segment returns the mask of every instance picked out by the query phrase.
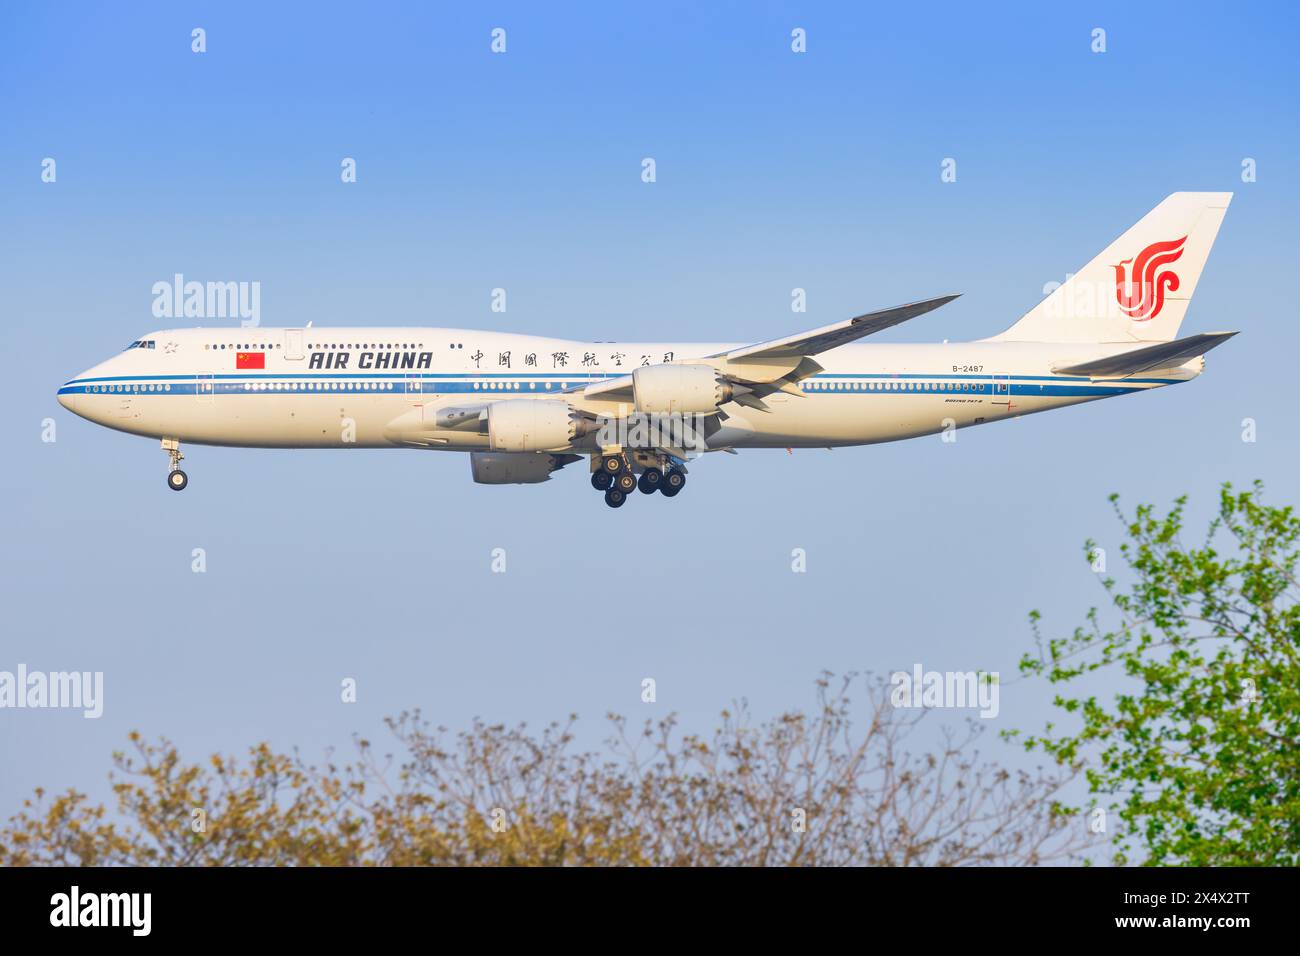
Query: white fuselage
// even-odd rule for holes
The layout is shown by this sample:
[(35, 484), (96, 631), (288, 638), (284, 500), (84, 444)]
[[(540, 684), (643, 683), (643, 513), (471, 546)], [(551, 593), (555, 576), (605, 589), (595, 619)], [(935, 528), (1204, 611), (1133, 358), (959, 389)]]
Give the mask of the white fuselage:
[[(630, 373), (636, 367), (718, 354), (735, 346), (724, 343), (587, 343), (514, 334), (437, 328), (252, 329), (174, 329), (152, 333), (132, 348), (82, 373), (59, 389), (59, 401), (80, 416), (123, 432), (190, 443), (255, 447), (401, 447), (408, 444), (389, 426), (416, 410), (429, 422), (438, 409), (506, 398), (555, 398), (560, 392)], [(1053, 374), (1051, 369), (1131, 349), (1133, 343), (1110, 345), (979, 341), (948, 344), (850, 344), (817, 356), (823, 371), (798, 383), (798, 394), (777, 393), (765, 399), (769, 412), (728, 403), (723, 427), (708, 438), (709, 448), (824, 447), (874, 443), (908, 438), (1184, 381), (1200, 374), (1201, 359), (1153, 376), (1109, 381)], [(449, 430), (429, 447), (470, 452), (487, 448), (487, 435)]]

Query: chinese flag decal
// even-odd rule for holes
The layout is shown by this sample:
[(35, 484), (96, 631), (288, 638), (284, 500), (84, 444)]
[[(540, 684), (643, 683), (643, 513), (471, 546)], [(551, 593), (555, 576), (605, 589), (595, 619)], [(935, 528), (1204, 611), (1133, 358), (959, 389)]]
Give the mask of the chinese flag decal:
[(236, 369), (265, 369), (265, 352), (245, 352), (241, 351), (236, 353)]

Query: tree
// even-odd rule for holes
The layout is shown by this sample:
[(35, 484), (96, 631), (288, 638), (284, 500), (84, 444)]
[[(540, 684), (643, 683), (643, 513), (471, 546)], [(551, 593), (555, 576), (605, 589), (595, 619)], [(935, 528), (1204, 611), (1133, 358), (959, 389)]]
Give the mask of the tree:
[[(1121, 550), (1134, 579), (1126, 590), (1110, 577), (1102, 581), (1118, 619), (1107, 627), (1094, 607), (1084, 626), (1043, 646), (1038, 613), (1031, 615), (1039, 652), (1022, 659), (1021, 672), (1042, 676), (1060, 688), (1054, 703), (1080, 722), (1074, 733), (1061, 733), (1052, 725), (1025, 743), (1071, 766), (1084, 759), (1093, 806), (1117, 810), (1121, 824), (1111, 836), (1116, 862), (1195, 865), (1300, 864), (1300, 619), (1296, 573), (1300, 521), (1291, 508), (1267, 505), (1259, 482), (1248, 491), (1221, 490), (1218, 511), (1202, 544), (1191, 547), (1183, 541), (1185, 496), (1162, 517), (1147, 503), (1127, 518), (1113, 495), (1111, 500), (1128, 536)], [(1108, 703), (1083, 691), (1089, 673), (1119, 668), (1132, 686)]]
[(204, 764), (186, 764), (171, 744), (131, 736), (132, 754), (115, 754), (116, 817), (73, 790), (47, 802), (40, 790), (0, 833), (0, 865), (46, 864), (207, 865), (907, 865), (1030, 864), (1070, 859), (1087, 840), (1083, 827), (1060, 808), (1058, 798), (1072, 771), (1013, 773), (980, 759), (971, 747), (982, 731), (974, 721), (962, 732), (945, 732), (939, 752), (913, 755), (905, 746), (926, 712), (894, 709), (885, 682), (866, 679), (865, 721), (859, 727), (850, 719), (852, 674), (833, 686), (827, 674), (817, 684), (817, 710), (754, 724), (742, 704), (708, 737), (680, 733), (673, 717), (632, 730), (624, 719), (610, 716), (611, 735), (602, 753), (574, 752), (571, 722), (549, 725), (539, 733), (480, 722), (453, 736), (409, 712), (387, 722), (404, 756), (379, 758), (369, 741), (358, 739), (350, 763), (308, 766), (299, 758), (256, 745), (243, 763), (216, 756)]

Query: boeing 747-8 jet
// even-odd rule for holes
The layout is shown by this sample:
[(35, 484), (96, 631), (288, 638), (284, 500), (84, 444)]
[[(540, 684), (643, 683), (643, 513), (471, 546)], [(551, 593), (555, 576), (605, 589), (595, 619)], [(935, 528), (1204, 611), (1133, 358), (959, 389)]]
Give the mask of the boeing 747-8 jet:
[(1205, 353), (1236, 333), (1214, 331), (1176, 338), (1232, 194), (1183, 191), (1169, 197), (1005, 331), (986, 340), (938, 344), (856, 344), (858, 340), (933, 310), (956, 297), (948, 294), (756, 344), (595, 343), (447, 328), (195, 328), (152, 332), (59, 388), (59, 403), (92, 423), (159, 440), (170, 459), (168, 487), (184, 490), (181, 444), (293, 448), (407, 448), (470, 452), (473, 480), (487, 484), (538, 483), (587, 456), (593, 485), (616, 508), (635, 490), (674, 497), (685, 485), (687, 462), (703, 452), (745, 449), (851, 446), (911, 438), (1188, 381), (1202, 373)]

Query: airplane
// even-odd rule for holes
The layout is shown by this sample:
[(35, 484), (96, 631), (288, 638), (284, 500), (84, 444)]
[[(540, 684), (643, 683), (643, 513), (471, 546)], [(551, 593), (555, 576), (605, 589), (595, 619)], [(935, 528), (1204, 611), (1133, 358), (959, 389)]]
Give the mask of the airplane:
[(76, 415), (109, 428), (158, 439), (169, 458), (168, 488), (187, 488), (181, 444), (274, 448), (404, 448), (469, 452), (473, 481), (486, 484), (537, 484), (586, 456), (592, 484), (610, 507), (621, 507), (633, 491), (673, 497), (684, 488), (689, 463), (707, 452), (853, 446), (908, 439), (1190, 381), (1204, 370), (1204, 355), (1237, 333), (1208, 332), (1176, 337), (1233, 194), (1216, 192), (1175, 192), (1003, 332), (986, 339), (942, 344), (858, 344), (858, 340), (934, 310), (958, 296), (942, 295), (759, 343), (598, 343), (451, 328), (401, 327), (172, 329), (152, 332), (61, 386), (57, 400)]

